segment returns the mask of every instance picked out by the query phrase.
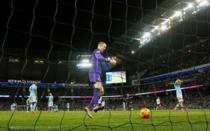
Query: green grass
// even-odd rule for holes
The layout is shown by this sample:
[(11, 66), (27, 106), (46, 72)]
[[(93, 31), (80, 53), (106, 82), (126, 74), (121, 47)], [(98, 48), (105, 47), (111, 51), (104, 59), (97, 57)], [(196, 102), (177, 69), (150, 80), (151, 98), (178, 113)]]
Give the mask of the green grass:
[[(159, 111), (152, 111), (152, 119), (139, 119), (139, 111), (131, 111), (133, 112), (125, 111), (102, 111), (97, 113), (93, 113), (94, 117), (93, 119), (86, 117), (85, 112), (80, 111), (76, 111), (64, 112), (63, 111), (57, 112), (44, 112), (46, 111), (40, 112), (38, 111), (34, 114), (30, 112), (20, 111), (15, 111), (14, 114), (10, 111), (0, 111), (0, 131), (5, 131), (9, 129), (22, 131), (27, 130), (31, 130), (35, 129), (38, 131), (58, 131), (61, 127), (62, 131), (69, 130), (79, 131), (84, 130), (106, 131), (110, 130), (115, 131), (130, 131), (128, 130), (144, 131), (191, 131), (189, 130), (196, 131), (205, 131), (210, 130), (210, 110), (197, 110), (179, 111), (161, 110)], [(61, 122), (63, 116), (63, 120), (61, 124)]]

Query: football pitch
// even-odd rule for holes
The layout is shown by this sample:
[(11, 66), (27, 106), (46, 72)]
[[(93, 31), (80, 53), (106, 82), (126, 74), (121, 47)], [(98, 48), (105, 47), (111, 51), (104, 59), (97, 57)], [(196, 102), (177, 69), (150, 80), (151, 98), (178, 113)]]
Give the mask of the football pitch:
[(66, 131), (70, 130), (77, 131), (81, 131), (85, 130), (92, 131), (133, 131), (131, 130), (140, 131), (210, 131), (210, 110), (199, 109), (197, 110), (178, 111), (164, 110), (157, 110), (159, 111), (152, 110), (152, 117), (149, 119), (143, 119), (143, 120), (139, 118), (139, 111), (104, 111), (93, 113), (94, 118), (92, 120), (86, 116), (85, 112), (81, 111), (72, 111), (66, 112), (62, 111), (56, 112), (38, 111), (34, 113), (22, 111), (14, 111), (16, 112), (8, 111), (0, 111), (0, 131), (13, 130), (26, 131), (26, 130), (49, 131), (60, 131), (58, 130)]

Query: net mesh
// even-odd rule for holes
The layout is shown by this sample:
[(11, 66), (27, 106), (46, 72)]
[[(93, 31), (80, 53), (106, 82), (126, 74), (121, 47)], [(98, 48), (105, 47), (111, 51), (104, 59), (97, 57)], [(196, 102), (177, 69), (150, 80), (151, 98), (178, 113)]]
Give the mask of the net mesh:
[[(175, 131), (177, 130), (206, 131), (210, 130), (209, 125), (210, 114), (209, 109), (210, 105), (209, 86), (210, 70), (209, 43), (209, 0), (134, 0), (130, 1), (126, 0), (49, 0), (45, 1), (37, 0), (25, 0), (21, 1), (13, 0), (1, 0), (0, 5), (0, 41), (1, 45), (0, 68), (0, 130), (7, 130), (112, 130), (144, 130), (159, 131), (168, 130)], [(89, 57), (91, 51), (95, 48), (98, 41), (106, 41), (108, 45), (107, 55), (116, 55), (118, 59), (119, 63), (113, 70), (127, 70), (128, 79), (127, 84), (113, 85), (106, 85), (104, 98), (107, 102), (104, 111), (95, 113), (93, 119), (88, 118), (85, 112), (82, 111), (84, 107), (90, 100), (92, 94), (92, 90), (87, 83), (87, 70), (78, 69), (76, 65), (80, 58), (85, 57)], [(38, 97), (37, 110), (35, 113), (25, 112), (28, 107), (26, 103), (29, 93), (29, 87), (34, 80), (38, 83)], [(185, 109), (176, 111), (173, 110), (177, 103), (176, 91), (173, 84), (178, 77), (184, 81), (182, 85), (182, 90)], [(141, 119), (140, 109), (144, 107), (150, 109), (150, 115), (149, 119)], [(48, 109), (48, 106), (49, 91), (54, 95), (54, 103), (52, 111)], [(161, 105), (157, 105), (156, 100), (159, 96)]]

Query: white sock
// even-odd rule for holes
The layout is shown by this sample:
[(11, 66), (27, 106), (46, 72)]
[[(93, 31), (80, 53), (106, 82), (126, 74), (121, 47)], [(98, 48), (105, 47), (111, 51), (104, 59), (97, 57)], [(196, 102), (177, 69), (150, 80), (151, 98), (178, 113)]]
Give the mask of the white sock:
[(31, 105), (26, 105), (26, 110), (29, 111), (29, 106)]
[(106, 106), (105, 105), (105, 101), (102, 101), (101, 104), (102, 107)]
[(176, 110), (179, 106), (179, 103), (178, 103), (175, 108)]
[(30, 107), (30, 111), (33, 111), (33, 104), (31, 102)]
[(33, 103), (33, 111), (35, 111), (37, 103)]

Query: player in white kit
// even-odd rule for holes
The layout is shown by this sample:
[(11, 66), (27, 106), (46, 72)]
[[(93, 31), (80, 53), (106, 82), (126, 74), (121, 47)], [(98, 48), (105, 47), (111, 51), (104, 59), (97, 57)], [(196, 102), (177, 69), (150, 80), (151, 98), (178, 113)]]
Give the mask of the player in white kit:
[(157, 106), (156, 104), (156, 109), (157, 111), (160, 107), (161, 108), (160, 98), (158, 97), (157, 96), (156, 102)]

